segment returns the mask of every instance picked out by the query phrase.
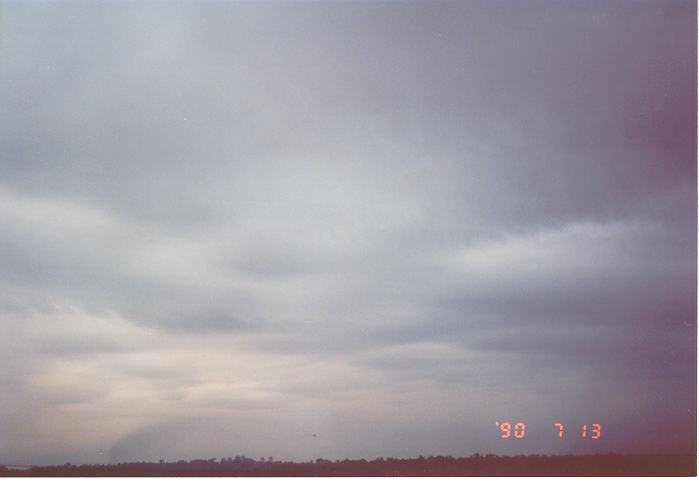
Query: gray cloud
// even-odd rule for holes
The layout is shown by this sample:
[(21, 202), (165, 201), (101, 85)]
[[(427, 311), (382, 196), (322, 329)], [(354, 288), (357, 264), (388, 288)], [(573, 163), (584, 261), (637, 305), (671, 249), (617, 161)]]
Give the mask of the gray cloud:
[[(0, 323), (8, 338), (0, 346), (0, 432), (11, 439), (0, 445), (0, 461), (114, 461), (246, 454), (295, 458), (522, 452), (497, 438), (494, 420), (516, 416), (543, 430), (552, 419), (605, 419), (611, 432), (598, 451), (690, 450), (694, 447), (696, 352), (696, 78), (695, 6), (686, 1), (496, 2), (129, 3), (3, 3), (0, 24)], [(558, 444), (543, 434), (533, 435), (529, 452), (595, 451), (589, 444)], [(639, 421), (667, 432), (652, 445), (639, 440)]]

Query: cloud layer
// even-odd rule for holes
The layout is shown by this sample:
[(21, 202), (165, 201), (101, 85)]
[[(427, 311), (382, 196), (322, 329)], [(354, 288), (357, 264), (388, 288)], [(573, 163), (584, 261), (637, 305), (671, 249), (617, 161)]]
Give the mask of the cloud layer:
[[(246, 455), (294, 459), (487, 453), (693, 451), (696, 425), (696, 11), (691, 2), (470, 2), (222, 3), (3, 3), (0, 18), (0, 326), (0, 463), (94, 462)], [(604, 422), (605, 440), (556, 440), (552, 422)], [(527, 441), (499, 440), (495, 420), (527, 421)]]

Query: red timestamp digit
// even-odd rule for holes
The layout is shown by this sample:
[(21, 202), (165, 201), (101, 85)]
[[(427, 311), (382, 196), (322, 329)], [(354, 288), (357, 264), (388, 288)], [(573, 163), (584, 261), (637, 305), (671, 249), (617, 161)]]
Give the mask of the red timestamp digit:
[(564, 426), (562, 423), (556, 422), (554, 425), (559, 428), (558, 432), (558, 436), (559, 438), (563, 438), (564, 434)]
[(502, 432), (501, 438), (506, 439), (510, 438), (511, 434), (511, 424), (508, 422), (497, 422), (494, 424), (499, 427)]

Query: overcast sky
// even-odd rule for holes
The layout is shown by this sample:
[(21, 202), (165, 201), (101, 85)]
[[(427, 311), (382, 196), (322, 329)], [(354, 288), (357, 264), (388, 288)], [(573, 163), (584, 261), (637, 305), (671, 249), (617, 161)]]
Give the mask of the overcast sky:
[[(696, 427), (696, 12), (692, 1), (561, 1), (359, 2), (1, 2), (0, 15), (0, 463), (110, 462), (248, 455), (297, 460), (480, 453), (693, 452)], [(524, 440), (502, 440), (495, 421), (526, 422)], [(571, 431), (585, 423), (602, 423), (602, 440), (580, 439)], [(558, 440), (556, 421), (564, 422), (571, 435)]]

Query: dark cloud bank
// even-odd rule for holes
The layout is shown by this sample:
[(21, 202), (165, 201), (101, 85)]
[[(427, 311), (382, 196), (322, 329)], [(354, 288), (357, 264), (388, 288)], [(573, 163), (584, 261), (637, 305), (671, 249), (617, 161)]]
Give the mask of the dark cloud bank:
[[(696, 426), (696, 6), (687, 1), (251, 2), (1, 2), (0, 6), (0, 326), (0, 462), (47, 463), (171, 459), (244, 454), (292, 459), (487, 453), (632, 452), (693, 452)], [(556, 440), (554, 421), (604, 424), (604, 440)], [(527, 421), (527, 441), (500, 440), (495, 420)]]

